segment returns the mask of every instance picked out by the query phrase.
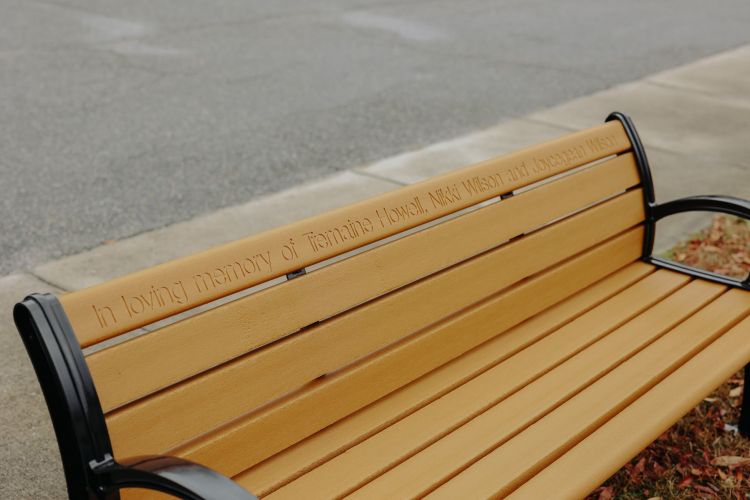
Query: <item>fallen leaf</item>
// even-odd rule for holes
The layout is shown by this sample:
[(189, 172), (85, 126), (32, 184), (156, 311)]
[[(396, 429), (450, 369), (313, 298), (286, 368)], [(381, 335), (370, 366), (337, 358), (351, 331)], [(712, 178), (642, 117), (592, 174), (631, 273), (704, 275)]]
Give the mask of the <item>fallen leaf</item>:
[(741, 396), (743, 391), (743, 387), (741, 385), (730, 390), (729, 395), (729, 397), (736, 398), (740, 397)]
[(681, 489), (690, 486), (692, 482), (692, 477), (688, 476), (687, 476), (678, 483), (677, 487)]
[(718, 498), (718, 496), (716, 492), (710, 488), (705, 486), (699, 485), (695, 485), (693, 486), (696, 490), (701, 491), (709, 495), (713, 498)]
[(643, 473), (645, 469), (646, 459), (645, 457), (642, 457), (636, 464), (631, 471), (631, 478), (634, 479), (636, 478)]
[(599, 500), (612, 500), (614, 497), (614, 492), (612, 487), (605, 487), (600, 491), (599, 496)]
[(739, 456), (720, 456), (712, 460), (712, 464), (718, 466), (723, 466), (732, 468), (750, 465), (750, 458), (747, 458)]

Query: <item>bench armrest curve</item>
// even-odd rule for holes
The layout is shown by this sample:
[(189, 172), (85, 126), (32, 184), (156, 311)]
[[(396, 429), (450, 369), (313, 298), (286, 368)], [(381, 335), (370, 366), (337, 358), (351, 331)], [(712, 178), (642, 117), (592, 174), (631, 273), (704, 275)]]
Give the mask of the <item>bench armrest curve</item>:
[(654, 205), (652, 213), (655, 221), (674, 214), (681, 213), (699, 211), (718, 212), (732, 215), (750, 220), (750, 201), (739, 198), (728, 196), (708, 195), (683, 198), (660, 204)]
[[(661, 219), (678, 213), (697, 212), (701, 211), (723, 213), (736, 216), (750, 221), (750, 201), (735, 197), (716, 195), (702, 195), (677, 199), (661, 204), (655, 204), (651, 210), (652, 221), (655, 222)], [(652, 256), (650, 260), (659, 266), (686, 273), (698, 277), (720, 282), (731, 286), (750, 290), (750, 275), (744, 280), (735, 279), (698, 269), (661, 258)]]
[(93, 469), (102, 476), (108, 488), (116, 491), (122, 488), (137, 487), (157, 490), (189, 500), (257, 500), (256, 496), (241, 487), (231, 479), (205, 466), (177, 457), (156, 455), (136, 457), (106, 464)]

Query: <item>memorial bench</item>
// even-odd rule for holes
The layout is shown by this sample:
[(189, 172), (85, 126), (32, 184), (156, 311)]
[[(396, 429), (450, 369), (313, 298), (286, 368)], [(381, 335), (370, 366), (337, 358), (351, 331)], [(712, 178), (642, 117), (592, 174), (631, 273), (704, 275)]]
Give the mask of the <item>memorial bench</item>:
[[(60, 297), (33, 294), (15, 307), (15, 319), (41, 384), (55, 428), (71, 498), (136, 498), (168, 492), (187, 498), (372, 498), (478, 498), (492, 496), (533, 499), (582, 496), (596, 487), (750, 359), (750, 280), (742, 282), (651, 257), (656, 221), (671, 214), (693, 210), (722, 212), (750, 218), (750, 202), (708, 195), (656, 205), (647, 159), (630, 119), (614, 112), (603, 125), (390, 192), (375, 198)], [(750, 421), (747, 396), (739, 428), (747, 434)], [(153, 323), (180, 314), (174, 322)]]

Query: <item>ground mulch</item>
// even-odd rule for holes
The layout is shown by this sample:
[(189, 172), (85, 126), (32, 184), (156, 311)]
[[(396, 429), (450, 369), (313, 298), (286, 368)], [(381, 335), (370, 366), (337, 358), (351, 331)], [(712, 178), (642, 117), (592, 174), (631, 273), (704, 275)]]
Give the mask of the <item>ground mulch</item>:
[[(742, 371), (738, 373), (716, 390), (698, 406), (589, 496), (591, 500), (660, 498), (667, 499), (750, 499), (750, 440), (738, 435), (736, 427), (739, 417), (743, 383)], [(745, 277), (750, 271), (750, 223), (733, 217), (719, 215), (714, 217), (711, 226), (670, 250), (665, 256), (679, 262), (733, 277)]]

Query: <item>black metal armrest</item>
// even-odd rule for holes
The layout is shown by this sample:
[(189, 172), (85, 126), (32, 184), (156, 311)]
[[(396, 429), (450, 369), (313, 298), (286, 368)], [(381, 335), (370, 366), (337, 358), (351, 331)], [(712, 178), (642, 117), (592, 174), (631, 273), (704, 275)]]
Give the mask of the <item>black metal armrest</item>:
[(750, 220), (750, 201), (735, 197), (714, 195), (707, 195), (682, 198), (654, 206), (652, 213), (656, 221), (667, 216), (679, 213), (698, 211), (718, 212), (732, 215)]
[(190, 500), (257, 500), (255, 496), (230, 479), (202, 465), (179, 458), (167, 456), (144, 456), (116, 462), (112, 461), (93, 466), (94, 471), (110, 491), (115, 492), (122, 488), (133, 487), (152, 489)]
[[(653, 222), (675, 214), (698, 211), (723, 213), (743, 218), (750, 221), (750, 201), (734, 197), (714, 195), (706, 195), (683, 198), (675, 200), (662, 204), (654, 204), (651, 208), (650, 213)], [(684, 265), (665, 259), (651, 256), (651, 261), (663, 267), (682, 272), (706, 279), (720, 282), (727, 285), (750, 290), (750, 275), (743, 281)]]

